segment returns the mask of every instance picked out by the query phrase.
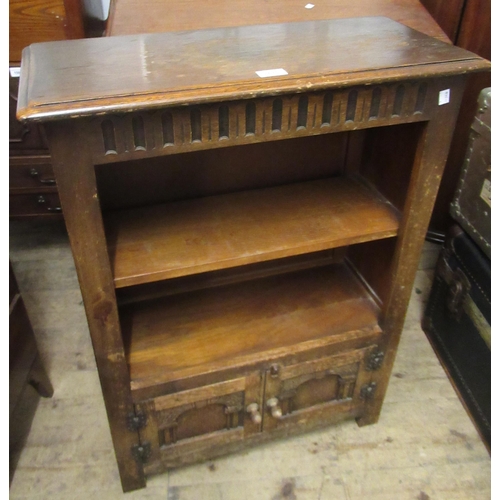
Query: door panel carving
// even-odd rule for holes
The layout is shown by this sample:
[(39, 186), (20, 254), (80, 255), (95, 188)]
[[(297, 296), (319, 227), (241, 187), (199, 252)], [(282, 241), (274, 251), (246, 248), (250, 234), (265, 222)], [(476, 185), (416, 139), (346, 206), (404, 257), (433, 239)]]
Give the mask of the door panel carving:
[[(270, 430), (290, 425), (296, 425), (306, 414), (308, 418), (328, 418), (332, 412), (348, 412), (359, 402), (355, 400), (355, 396), (359, 391), (360, 384), (366, 379), (366, 372), (363, 368), (368, 348), (349, 353), (301, 363), (295, 365), (279, 367), (269, 371), (266, 377), (265, 389), (266, 411), (264, 419), (264, 430)], [(274, 375), (278, 372), (279, 376)]]
[(141, 442), (151, 442), (151, 458), (145, 466), (146, 473), (153, 473), (165, 467), (180, 465), (183, 456), (191, 454), (201, 454), (214, 447), (242, 440), (246, 437), (261, 431), (261, 421), (255, 417), (261, 413), (262, 384), (263, 380), (260, 372), (254, 372), (244, 377), (194, 389), (167, 395), (136, 405), (137, 410), (148, 414), (148, 425), (140, 431)]
[(162, 445), (174, 444), (181, 440), (186, 439), (219, 431), (230, 430), (243, 425), (244, 392), (237, 393), (192, 403), (171, 409), (159, 411), (157, 415), (158, 427), (163, 433)]

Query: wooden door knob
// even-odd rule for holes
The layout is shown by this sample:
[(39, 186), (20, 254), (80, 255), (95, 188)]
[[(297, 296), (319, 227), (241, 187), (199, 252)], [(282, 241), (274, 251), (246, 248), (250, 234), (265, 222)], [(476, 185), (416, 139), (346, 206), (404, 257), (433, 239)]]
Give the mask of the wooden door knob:
[(247, 406), (246, 410), (250, 415), (251, 421), (255, 424), (259, 424), (262, 422), (262, 418), (261, 414), (259, 410), (259, 407), (257, 403), (251, 403), (251, 404)]
[(282, 417), (282, 411), (280, 407), (279, 406), (279, 400), (276, 398), (272, 398), (267, 401), (267, 407), (271, 410), (271, 414), (274, 418), (278, 419)]

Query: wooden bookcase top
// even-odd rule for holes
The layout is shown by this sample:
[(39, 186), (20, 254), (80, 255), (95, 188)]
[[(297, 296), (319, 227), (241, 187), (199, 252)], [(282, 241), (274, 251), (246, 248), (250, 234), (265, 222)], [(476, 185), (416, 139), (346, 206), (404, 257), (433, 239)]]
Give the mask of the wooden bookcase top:
[[(351, 85), (456, 74), (487, 69), (490, 63), (476, 55), (418, 32), (385, 17), (326, 20), (167, 33), (160, 33), (34, 44), (24, 50), (23, 56), (17, 117), (22, 120), (33, 119), (44, 120), (138, 110), (183, 104), (213, 102), (275, 94), (316, 90)], [(262, 78), (257, 71), (283, 69), (287, 74)]]

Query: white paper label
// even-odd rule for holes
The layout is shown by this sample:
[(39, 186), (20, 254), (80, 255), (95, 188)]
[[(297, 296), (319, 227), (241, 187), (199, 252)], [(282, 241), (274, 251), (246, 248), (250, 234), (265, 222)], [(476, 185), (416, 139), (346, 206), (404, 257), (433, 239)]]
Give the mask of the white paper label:
[(483, 183), (483, 184), (480, 196), (491, 208), (491, 181), (487, 179), (485, 179)]
[(438, 104), (441, 105), (442, 105), (446, 104), (450, 102), (450, 89), (446, 89), (439, 92)]
[(264, 78), (276, 76), (279, 76), (288, 75), (288, 72), (282, 68), (278, 68), (280, 69), (273, 69), (256, 71), (256, 73), (259, 77)]
[(306, 4), (305, 7), (306, 9), (310, 9), (314, 8), (315, 5), (310, 3)]
[(10, 72), (10, 76), (14, 78), (19, 78), (20, 76), (20, 67), (11, 67), (9, 68)]

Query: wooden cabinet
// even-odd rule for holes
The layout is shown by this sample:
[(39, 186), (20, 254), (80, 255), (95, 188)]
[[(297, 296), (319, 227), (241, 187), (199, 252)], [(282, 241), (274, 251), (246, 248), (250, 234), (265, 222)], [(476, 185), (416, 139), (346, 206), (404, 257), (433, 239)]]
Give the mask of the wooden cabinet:
[(47, 217), (60, 216), (61, 209), (56, 186), (55, 176), (52, 170), (51, 161), (46, 140), (41, 125), (22, 123), (16, 119), (16, 113), (18, 94), (19, 77), (14, 70), (19, 66), (11, 66), (11, 72), (9, 76), (9, 216), (14, 217), (36, 216)]
[(375, 358), (381, 355), (375, 345), (332, 356), (318, 357), (318, 349), (303, 354), (311, 360), (293, 363), (285, 358), (278, 358), (261, 369), (249, 371), (245, 376), (210, 385), (166, 395), (136, 405), (137, 416), (148, 424), (140, 430), (142, 447), (146, 446), (147, 459), (144, 468), (146, 475), (204, 458), (211, 458), (262, 440), (270, 433), (278, 437), (294, 433), (299, 426), (303, 430), (317, 428), (348, 417), (354, 418), (362, 414), (364, 401), (370, 398), (376, 384), (370, 382), (372, 370), (377, 369)]
[[(33, 46), (25, 53), (18, 116), (23, 122), (44, 122), (87, 315), (123, 487), (126, 491), (144, 486), (147, 475), (352, 417), (361, 425), (377, 422), (391, 370), (418, 262), (468, 72), (488, 70), (489, 64), (480, 57), (412, 30), (384, 17), (293, 23), (123, 37)], [(58, 74), (58, 85), (50, 85), (52, 73)]]
[(16, 111), (18, 95), (19, 78), (22, 50), (32, 43), (79, 38), (84, 38), (82, 7), (80, 0), (9, 0), (9, 186), (9, 213), (12, 218), (37, 217), (61, 217), (61, 209), (55, 179), (52, 170), (48, 145), (41, 127), (37, 124), (23, 124), (16, 120)]
[[(225, 0), (214, 0), (207, 2), (196, 0), (185, 0), (171, 3), (166, 10), (164, 0), (144, 0), (139, 3), (135, 0), (114, 0), (111, 4), (106, 30), (107, 36), (119, 36), (136, 34), (169, 32), (215, 28), (333, 19), (379, 16), (386, 16), (409, 27), (445, 42), (449, 42), (449, 37), (426, 9), (430, 1), (441, 2), (441, 0), (400, 0), (323, 0), (309, 9), (302, 0), (254, 0), (250, 3), (246, 0), (233, 0), (229, 6)], [(453, 4), (465, 0), (447, 0)]]

